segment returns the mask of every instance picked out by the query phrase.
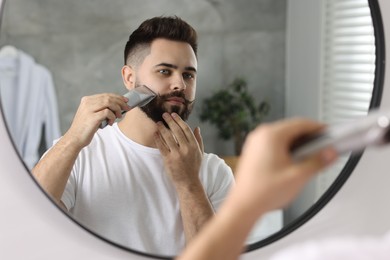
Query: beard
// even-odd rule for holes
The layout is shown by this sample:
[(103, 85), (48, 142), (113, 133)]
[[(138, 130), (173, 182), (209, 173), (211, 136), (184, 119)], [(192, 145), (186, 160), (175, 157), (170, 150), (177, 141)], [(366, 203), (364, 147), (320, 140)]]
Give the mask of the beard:
[[(162, 116), (164, 112), (172, 113), (176, 113), (185, 121), (187, 121), (192, 111), (195, 100), (191, 101), (187, 100), (183, 91), (177, 91), (162, 95), (158, 95), (154, 99), (144, 106), (140, 108), (146, 115), (156, 123), (160, 121), (168, 128), (169, 128)], [(168, 99), (173, 97), (178, 97), (183, 99), (184, 103), (181, 105), (170, 105), (166, 103)]]

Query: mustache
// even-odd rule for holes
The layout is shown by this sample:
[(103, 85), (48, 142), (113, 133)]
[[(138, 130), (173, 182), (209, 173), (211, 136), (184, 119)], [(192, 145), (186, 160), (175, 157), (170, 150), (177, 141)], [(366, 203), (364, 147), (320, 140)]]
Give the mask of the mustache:
[(194, 103), (195, 99), (191, 101), (187, 99), (186, 99), (185, 95), (183, 91), (176, 91), (166, 94), (162, 94), (164, 95), (157, 94), (158, 98), (158, 99), (162, 100), (166, 100), (173, 97), (178, 97), (183, 99), (185, 103), (185, 105), (188, 105)]

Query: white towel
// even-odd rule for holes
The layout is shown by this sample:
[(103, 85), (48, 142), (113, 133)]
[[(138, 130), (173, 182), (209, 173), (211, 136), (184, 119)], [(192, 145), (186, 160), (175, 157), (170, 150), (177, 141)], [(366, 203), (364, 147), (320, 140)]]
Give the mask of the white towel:
[(2, 110), (6, 120), (8, 129), (12, 137), (14, 143), (18, 151), (28, 168), (31, 169), (40, 158), (39, 147), (42, 136), (42, 130), (44, 125), (45, 133), (45, 141), (47, 145), (51, 145), (54, 140), (60, 137), (60, 132), (57, 100), (51, 73), (46, 68), (41, 65), (36, 63), (30, 55), (9, 46), (5, 46), (0, 51), (0, 95)]

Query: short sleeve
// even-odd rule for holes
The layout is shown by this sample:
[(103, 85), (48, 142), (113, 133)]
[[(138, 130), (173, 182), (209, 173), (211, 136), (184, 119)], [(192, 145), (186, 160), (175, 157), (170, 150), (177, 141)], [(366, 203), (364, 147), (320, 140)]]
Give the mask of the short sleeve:
[(204, 186), (209, 199), (215, 211), (219, 211), (218, 210), (228, 194), (231, 189), (235, 184), (234, 176), (231, 169), (224, 161), (224, 160), (213, 154), (205, 154), (202, 164), (201, 172)]
[(68, 180), (63, 194), (61, 198), (61, 200), (64, 204), (66, 206), (67, 210), (69, 210), (74, 207), (76, 190), (76, 185), (75, 178), (73, 173), (73, 171)]

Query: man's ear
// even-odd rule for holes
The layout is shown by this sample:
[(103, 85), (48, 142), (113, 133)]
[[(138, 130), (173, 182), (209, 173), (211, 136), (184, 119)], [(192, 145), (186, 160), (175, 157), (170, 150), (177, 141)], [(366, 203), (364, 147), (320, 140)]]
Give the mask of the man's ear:
[(125, 85), (128, 90), (132, 89), (135, 87), (136, 77), (135, 71), (132, 67), (128, 65), (124, 65), (122, 68), (121, 72), (124, 85)]

